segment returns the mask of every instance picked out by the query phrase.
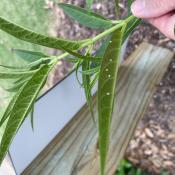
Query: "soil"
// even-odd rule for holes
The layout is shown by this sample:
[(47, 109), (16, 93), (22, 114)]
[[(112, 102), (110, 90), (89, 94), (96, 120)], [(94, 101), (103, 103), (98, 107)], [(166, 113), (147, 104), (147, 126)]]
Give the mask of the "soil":
[[(171, 62), (171, 63), (164, 77), (159, 85), (157, 85), (157, 90), (153, 98), (145, 115), (139, 124), (134, 136), (129, 145), (126, 153), (125, 157), (129, 160), (135, 165), (149, 172), (149, 174), (160, 174), (164, 170), (168, 170), (169, 174), (175, 175), (175, 57)], [(64, 14), (62, 10), (58, 8), (56, 4), (51, 1), (46, 1), (46, 8), (52, 10), (55, 14), (53, 18), (54, 22), (54, 27), (51, 32), (53, 36), (59, 36), (64, 38), (75, 39), (79, 39), (91, 37), (97, 34), (99, 31), (93, 31), (89, 29), (82, 26), (75, 22), (73, 22)], [(175, 52), (175, 42), (169, 39), (164, 37), (160, 32), (145, 21), (131, 34), (126, 52), (125, 57), (126, 58), (138, 47), (141, 42), (145, 41), (155, 45), (167, 48), (174, 52)], [(94, 10), (103, 14), (111, 19), (115, 18), (115, 14), (113, 2), (112, 0), (110, 1), (104, 0), (103, 3), (96, 1), (93, 7)], [(60, 80), (64, 75), (68, 73), (71, 67), (70, 63), (62, 61), (54, 71), (54, 76), (51, 77), (49, 81), (50, 85)], [(75, 4), (80, 6), (84, 6), (84, 0), (59, 0), (63, 2)], [(120, 4), (122, 17), (126, 14), (126, 10), (125, 5), (127, 1), (123, 0)], [(54, 54), (61, 54), (56, 51), (54, 51)]]
[[(170, 174), (175, 175), (175, 58), (173, 58), (169, 67), (164, 77), (160, 83), (157, 87), (157, 91), (155, 93), (147, 111), (139, 124), (134, 136), (129, 145), (126, 153), (125, 157), (129, 160), (135, 165), (138, 166), (147, 171), (151, 174), (160, 174), (163, 170), (167, 170)], [(155, 45), (167, 48), (175, 52), (175, 42), (170, 40), (166, 38), (161, 34), (153, 27), (146, 23), (144, 23), (136, 29), (131, 36), (129, 42), (126, 55), (128, 56), (142, 41), (146, 41)]]

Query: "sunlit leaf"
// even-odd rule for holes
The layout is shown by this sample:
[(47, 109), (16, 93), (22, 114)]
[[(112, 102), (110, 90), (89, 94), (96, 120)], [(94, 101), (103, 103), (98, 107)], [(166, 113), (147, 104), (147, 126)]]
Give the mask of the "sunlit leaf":
[(21, 90), (19, 90), (18, 93), (17, 93), (13, 96), (6, 109), (3, 115), (2, 116), (1, 120), (0, 121), (0, 128), (2, 126), (9, 116), (15, 104), (17, 99), (18, 99), (19, 93), (20, 95)]
[(17, 55), (24, 60), (28, 62), (33, 62), (42, 58), (48, 57), (49, 56), (40, 52), (37, 52), (25, 50), (17, 49), (13, 49), (13, 52)]
[(33, 132), (34, 130), (34, 103), (31, 108), (30, 117), (31, 121), (31, 125)]
[(15, 66), (1, 65), (0, 66), (1, 67), (5, 69), (3, 70), (9, 71), (13, 71), (15, 74), (15, 71), (19, 73), (22, 73), (30, 71), (35, 70), (39, 67), (40, 67), (41, 64), (49, 64), (51, 62), (51, 58), (47, 57), (45, 57), (30, 63), (23, 66), (18, 66), (20, 67)]
[(29, 72), (0, 72), (0, 80), (4, 79), (2, 80), (9, 79), (16, 79), (22, 77), (24, 75), (29, 76), (27, 75), (32, 75), (30, 74), (34, 72), (35, 71), (31, 72), (33, 71)]
[(2, 163), (2, 161), (7, 152), (10, 145), (16, 133), (30, 111), (32, 106), (36, 99), (40, 91), (44, 85), (48, 76), (48, 75), (51, 70), (52, 66), (50, 65), (43, 65), (31, 78), (22, 88), (20, 93), (15, 102), (10, 112), (8, 121), (3, 135), (2, 140), (0, 144), (0, 163)]
[(17, 92), (20, 88), (22, 86), (32, 77), (30, 76), (29, 76), (24, 79), (20, 79), (22, 80), (17, 83), (16, 82), (11, 85), (13, 86), (5, 89), (5, 90), (9, 92)]
[[(93, 121), (95, 122), (94, 114), (93, 110), (92, 97), (91, 91), (92, 89), (90, 87), (91, 75), (87, 74), (82, 74), (83, 85), (86, 98), (89, 109), (90, 110)], [(85, 60), (84, 60), (82, 64), (82, 72), (87, 71), (90, 69), (90, 62)]]
[(127, 0), (127, 6), (128, 12), (128, 16), (131, 15), (131, 6), (134, 0)]
[(66, 50), (63, 48), (65, 48), (68, 50), (76, 50), (80, 48), (85, 41), (75, 41), (65, 40), (57, 38), (50, 37), (40, 34), (39, 34), (28, 29), (26, 29), (20, 26), (8, 21), (1, 17), (0, 18), (0, 29), (19, 39), (32, 43), (48, 47), (62, 50)]

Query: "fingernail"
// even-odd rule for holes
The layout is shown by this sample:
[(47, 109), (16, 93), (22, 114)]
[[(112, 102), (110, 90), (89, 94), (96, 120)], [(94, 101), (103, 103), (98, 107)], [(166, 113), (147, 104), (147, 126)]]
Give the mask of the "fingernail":
[(136, 15), (141, 13), (145, 8), (146, 4), (146, 1), (144, 0), (138, 0), (134, 1), (131, 7), (132, 13)]

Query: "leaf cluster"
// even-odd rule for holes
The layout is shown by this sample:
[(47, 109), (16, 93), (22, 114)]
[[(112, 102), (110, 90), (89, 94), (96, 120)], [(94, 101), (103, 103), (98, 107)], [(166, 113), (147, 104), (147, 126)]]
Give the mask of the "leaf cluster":
[[(32, 127), (34, 127), (33, 111), (35, 103), (40, 92), (46, 83), (48, 75), (57, 62), (64, 59), (74, 63), (74, 68), (77, 73), (81, 71), (82, 81), (77, 78), (79, 82), (84, 89), (88, 105), (95, 123), (92, 100), (92, 89), (98, 82), (98, 116), (99, 144), (100, 153), (101, 175), (105, 175), (105, 166), (107, 159), (107, 154), (110, 141), (110, 128), (115, 96), (115, 90), (117, 82), (117, 76), (119, 65), (119, 58), (122, 45), (133, 30), (142, 21), (131, 15), (130, 8), (131, 0), (128, 0), (128, 15), (125, 19), (119, 20), (120, 13), (120, 9), (118, 0), (115, 0), (116, 14), (116, 20), (111, 20), (97, 13), (92, 10), (93, 0), (86, 0), (86, 7), (84, 8), (79, 7), (68, 4), (60, 3), (58, 5), (70, 18), (89, 28), (96, 29), (100, 29), (101, 33), (95, 37), (77, 41), (68, 40), (46, 36), (35, 32), (18, 25), (0, 17), (0, 30), (13, 36), (20, 40), (26, 41), (30, 43), (39, 45), (64, 51), (62, 55), (57, 56), (25, 50), (13, 49), (14, 53), (27, 61), (27, 65), (22, 67), (5, 65), (0, 65), (0, 81), (9, 82), (7, 86), (3, 86), (4, 90), (13, 95), (5, 111), (0, 118), (0, 128), (6, 123), (0, 146), (0, 163), (2, 162), (15, 135), (26, 118), (31, 112), (31, 119)], [(93, 49), (94, 44), (100, 40), (102, 43), (100, 47), (94, 54)], [(83, 48), (87, 51), (83, 54), (79, 51)]]

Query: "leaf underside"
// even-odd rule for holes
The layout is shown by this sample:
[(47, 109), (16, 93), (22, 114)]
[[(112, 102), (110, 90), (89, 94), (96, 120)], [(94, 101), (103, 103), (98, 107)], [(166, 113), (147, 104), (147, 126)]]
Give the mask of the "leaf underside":
[(29, 51), (27, 50), (17, 49), (13, 49), (13, 52), (17, 55), (22, 59), (30, 63), (31, 62), (33, 62), (42, 58), (48, 57), (49, 56), (40, 52)]
[(124, 32), (119, 29), (113, 33), (112, 37), (104, 56), (100, 71), (99, 79), (98, 84), (98, 114), (99, 134), (99, 141), (100, 157), (101, 171), (101, 175), (104, 175), (105, 171), (105, 167), (110, 137), (110, 127), (113, 109), (113, 106), (115, 94), (115, 89), (117, 76), (119, 59), (122, 40), (123, 33)]
[(112, 25), (111, 21), (98, 14), (86, 9), (85, 9), (75, 6), (69, 4), (59, 3), (59, 7), (61, 7), (68, 16), (69, 16), (80, 23), (81, 24), (88, 27), (96, 29), (106, 29), (112, 26)]

